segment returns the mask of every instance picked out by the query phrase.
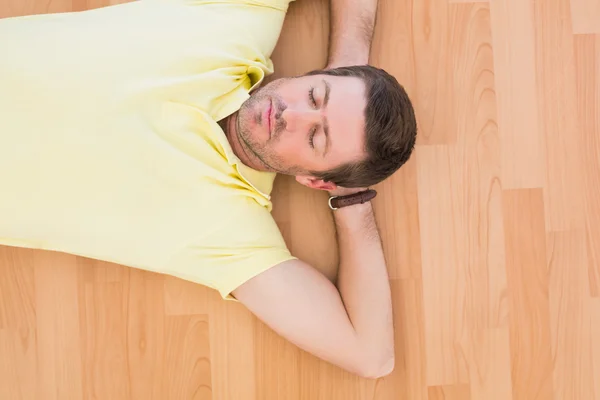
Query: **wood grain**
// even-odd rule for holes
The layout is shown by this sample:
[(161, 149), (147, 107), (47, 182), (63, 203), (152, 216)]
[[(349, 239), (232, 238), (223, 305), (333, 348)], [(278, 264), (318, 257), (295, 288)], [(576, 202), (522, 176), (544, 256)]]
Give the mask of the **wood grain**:
[(495, 85), (498, 101), (498, 123), (500, 135), (502, 139), (502, 184), (505, 189), (542, 187), (544, 179), (544, 153), (542, 143), (542, 132), (539, 126), (537, 92), (536, 87), (534, 13), (532, 0), (509, 0), (505, 1), (493, 0), (490, 3), (493, 37)]
[[(171, 277), (65, 254), (0, 247), (0, 399), (31, 399), (372, 400), (600, 400), (600, 156), (600, 2), (596, 0), (380, 0), (371, 57), (372, 63), (389, 71), (403, 84), (414, 102), (420, 131), (416, 152), (404, 169), (376, 187), (380, 195), (373, 201), (391, 279), (397, 363), (394, 372), (381, 380), (361, 379), (301, 351), (260, 322), (241, 305), (221, 300), (216, 291)], [(275, 185), (273, 214), (291, 250), (335, 281), (337, 274), (335, 231), (325, 193), (308, 190), (287, 177), (278, 177)], [(273, 58), (276, 72), (269, 80), (322, 67), (328, 54), (329, 0), (298, 0), (292, 4)], [(91, 9), (129, 0), (0, 0), (0, 17)]]
[(580, 34), (600, 33), (600, 1), (596, 0), (570, 0), (570, 4), (572, 12), (573, 33)]
[(470, 400), (470, 390), (469, 385), (448, 385), (446, 386), (433, 386), (429, 388), (429, 400)]
[[(581, 173), (583, 169), (581, 143), (576, 138), (580, 129), (577, 106), (574, 40), (569, 15), (569, 0), (535, 2), (534, 15), (535, 21), (535, 56), (538, 110), (538, 125), (542, 133), (541, 138), (545, 156), (545, 177), (544, 188), (545, 224), (547, 231), (577, 230), (585, 226), (585, 216), (582, 197), (583, 187), (583, 177)], [(562, 19), (562, 24), (553, 24)]]
[[(422, 254), (423, 258), (423, 286), (425, 318), (425, 334), (427, 361), (427, 384), (437, 386), (464, 383), (468, 382), (466, 366), (457, 344), (465, 329), (466, 299), (466, 267), (464, 263), (464, 241), (457, 240), (465, 234), (463, 222), (466, 218), (461, 164), (458, 160), (460, 153), (456, 147), (434, 145), (420, 147), (417, 153), (418, 165)], [(440, 202), (440, 197), (449, 200)]]
[(501, 328), (487, 328), (470, 330), (461, 340), (461, 346), (464, 352), (469, 371), (470, 395), (472, 399), (499, 400), (509, 400), (513, 398), (512, 386), (511, 355), (511, 347), (509, 330), (508, 326)]
[[(84, 376), (83, 359), (84, 349), (81, 338), (79, 307), (79, 302), (84, 300), (78, 294), (77, 268), (75, 256), (45, 252), (38, 252), (34, 257), (35, 267), (34, 275), (36, 322), (36, 352), (38, 369), (36, 397), (55, 400), (70, 399), (76, 400), (84, 396)], [(93, 333), (92, 340), (102, 339)]]
[(524, 399), (550, 399), (553, 395), (552, 358), (551, 351), (548, 272), (546, 262), (546, 243), (542, 189), (517, 189), (504, 191), (503, 204), (506, 241), (506, 264), (509, 295), (509, 326), (512, 372), (513, 396), (515, 400)]
[(600, 204), (598, 192), (600, 185), (600, 139), (598, 135), (600, 131), (600, 34), (591, 36), (579, 36), (575, 38), (577, 105), (580, 128), (575, 139), (579, 142), (580, 154), (584, 167), (581, 171), (584, 181), (584, 189), (581, 195), (584, 201), (589, 261), (590, 292), (593, 296), (600, 297)]
[(589, 294), (587, 249), (584, 230), (566, 231), (548, 234), (547, 256), (549, 276), (549, 289), (552, 343), (552, 353), (554, 361), (554, 389), (555, 397), (561, 399), (597, 398), (600, 394), (594, 388), (595, 377), (600, 376), (600, 365), (594, 365), (593, 353), (595, 338), (593, 334), (593, 326), (599, 322), (592, 319), (592, 300)]

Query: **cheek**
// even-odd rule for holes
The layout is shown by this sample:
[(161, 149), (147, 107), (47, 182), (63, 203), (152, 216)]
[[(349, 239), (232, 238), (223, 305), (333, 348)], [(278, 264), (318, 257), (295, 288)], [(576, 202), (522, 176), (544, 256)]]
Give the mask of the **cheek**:
[(298, 140), (288, 140), (290, 138), (273, 143), (270, 147), (270, 151), (277, 155), (282, 160), (288, 164), (303, 164), (310, 159), (312, 149), (307, 145), (301, 145)]
[(295, 153), (299, 153), (299, 149), (296, 143), (288, 138), (284, 138), (282, 139), (271, 143), (272, 150), (282, 155), (289, 157), (293, 157)]

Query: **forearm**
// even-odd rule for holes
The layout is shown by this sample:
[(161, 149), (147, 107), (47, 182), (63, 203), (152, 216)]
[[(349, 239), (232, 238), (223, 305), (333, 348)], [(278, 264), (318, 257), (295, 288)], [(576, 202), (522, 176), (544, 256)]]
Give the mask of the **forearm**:
[(383, 365), (385, 369), (392, 369), (394, 360), (393, 326), (391, 296), (386, 265), (381, 242), (376, 225), (371, 204), (367, 203), (339, 209), (334, 213), (337, 230), (340, 256), (340, 266), (337, 285), (347, 312), (359, 341), (365, 352), (375, 357), (374, 365)]
[(330, 31), (329, 54), (328, 65), (332, 67), (346, 65), (361, 65), (368, 64), (371, 44), (376, 16), (378, 0), (330, 0)]

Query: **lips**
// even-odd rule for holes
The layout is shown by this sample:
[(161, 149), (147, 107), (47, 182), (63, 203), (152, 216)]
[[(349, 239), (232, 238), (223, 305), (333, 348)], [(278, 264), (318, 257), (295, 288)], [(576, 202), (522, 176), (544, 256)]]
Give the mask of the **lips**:
[(272, 106), (272, 101), (269, 105), (267, 119), (268, 117), (268, 124), (269, 132), (271, 132), (271, 128), (272, 120), (271, 122)]
[(272, 112), (273, 106), (272, 101), (270, 101), (267, 107), (266, 112), (266, 125), (268, 129), (269, 135), (270, 137), (272, 130)]

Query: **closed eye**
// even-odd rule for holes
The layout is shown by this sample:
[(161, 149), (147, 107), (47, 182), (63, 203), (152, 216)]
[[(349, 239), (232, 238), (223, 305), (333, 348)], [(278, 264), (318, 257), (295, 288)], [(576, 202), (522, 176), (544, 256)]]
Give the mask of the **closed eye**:
[(309, 91), (309, 98), (314, 107), (316, 107), (317, 106), (316, 101), (314, 95), (314, 87), (311, 87)]
[(310, 134), (309, 137), (309, 143), (310, 147), (314, 149), (314, 137), (317, 131), (316, 127), (312, 129)]

